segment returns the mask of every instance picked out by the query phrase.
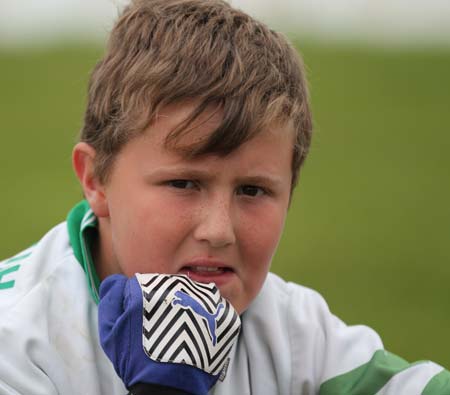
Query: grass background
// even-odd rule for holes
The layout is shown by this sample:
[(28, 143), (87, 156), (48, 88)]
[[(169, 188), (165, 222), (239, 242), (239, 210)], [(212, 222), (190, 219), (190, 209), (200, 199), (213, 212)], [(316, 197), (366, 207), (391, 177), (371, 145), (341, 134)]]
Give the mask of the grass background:
[[(345, 46), (327, 46), (298, 41), (308, 68), (315, 122), (315, 134), (311, 154), (302, 173), (283, 238), (272, 269), (287, 279), (315, 288), (325, 296), (333, 312), (350, 324), (363, 323), (370, 325), (380, 333), (388, 349), (410, 360), (431, 359), (450, 368), (449, 340), (450, 326), (450, 176), (450, 50), (387, 50)], [(70, 166), (71, 149), (81, 125), (88, 74), (102, 52), (101, 48), (82, 45), (63, 45), (53, 48), (34, 50), (0, 51), (0, 120), (1, 124), (0, 163), (1, 194), (0, 201), (0, 259), (6, 258), (36, 241), (51, 227), (64, 219), (69, 210), (82, 196)]]

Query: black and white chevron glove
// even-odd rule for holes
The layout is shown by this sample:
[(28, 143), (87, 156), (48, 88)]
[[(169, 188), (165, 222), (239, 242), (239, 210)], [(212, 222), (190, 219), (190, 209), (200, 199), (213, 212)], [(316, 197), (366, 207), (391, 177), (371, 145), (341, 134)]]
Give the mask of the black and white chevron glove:
[(116, 274), (106, 278), (100, 285), (100, 300), (98, 313), (100, 342), (106, 354), (112, 362), (116, 371), (128, 389), (136, 395), (157, 393), (199, 395), (207, 395), (208, 391), (225, 372), (229, 353), (238, 336), (240, 328), (240, 320), (237, 313), (228, 301), (221, 297), (218, 288), (213, 284), (197, 283), (182, 275), (138, 274), (129, 279), (122, 275)]

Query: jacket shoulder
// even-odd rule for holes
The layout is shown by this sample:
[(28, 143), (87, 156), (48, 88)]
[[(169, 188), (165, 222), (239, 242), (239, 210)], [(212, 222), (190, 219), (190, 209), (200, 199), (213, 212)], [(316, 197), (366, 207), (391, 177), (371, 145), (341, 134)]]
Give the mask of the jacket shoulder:
[(22, 299), (56, 270), (63, 262), (76, 260), (70, 245), (66, 223), (61, 223), (52, 229), (40, 240), (34, 245), (24, 250), (10, 258), (0, 262), (0, 310), (4, 310), (17, 303)]

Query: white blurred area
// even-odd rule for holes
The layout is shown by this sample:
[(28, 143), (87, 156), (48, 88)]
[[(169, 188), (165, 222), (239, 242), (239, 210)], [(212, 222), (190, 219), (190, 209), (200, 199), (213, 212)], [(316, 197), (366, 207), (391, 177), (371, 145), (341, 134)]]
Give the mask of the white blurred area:
[[(265, 0), (229, 0), (233, 5), (246, 11), (269, 24), (276, 29), (291, 34), (300, 34), (325, 41), (355, 41), (380, 45), (401, 45), (414, 46), (439, 45), (450, 46), (450, 0)], [(0, 0), (0, 46), (23, 46), (45, 44), (67, 40), (103, 40), (110, 28), (119, 10), (128, 0)]]

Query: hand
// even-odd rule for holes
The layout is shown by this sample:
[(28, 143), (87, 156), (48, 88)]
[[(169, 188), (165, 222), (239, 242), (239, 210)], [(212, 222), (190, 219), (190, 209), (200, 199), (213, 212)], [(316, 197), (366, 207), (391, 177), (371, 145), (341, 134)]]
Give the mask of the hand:
[(181, 390), (193, 395), (206, 395), (211, 387), (216, 383), (227, 364), (228, 355), (239, 333), (240, 327), (239, 316), (228, 301), (221, 297), (217, 287), (213, 284), (197, 283), (182, 275), (138, 274), (129, 279), (122, 275), (115, 274), (106, 278), (100, 285), (100, 300), (98, 313), (100, 342), (105, 352), (113, 364), (116, 371), (128, 389), (146, 384)]

